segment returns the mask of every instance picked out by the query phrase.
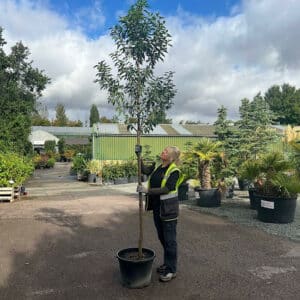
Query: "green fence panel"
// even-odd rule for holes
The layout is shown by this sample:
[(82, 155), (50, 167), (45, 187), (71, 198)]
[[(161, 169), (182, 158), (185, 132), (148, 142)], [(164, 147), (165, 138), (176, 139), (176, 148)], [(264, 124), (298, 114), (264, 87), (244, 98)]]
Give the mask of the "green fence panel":
[[(134, 151), (136, 142), (136, 136), (99, 136), (94, 138), (94, 149), (95, 159), (104, 160), (126, 160), (135, 157)], [(189, 136), (141, 136), (141, 142), (142, 146), (149, 145), (150, 149), (152, 155), (159, 155), (165, 147), (170, 146), (176, 146), (182, 151), (184, 151), (185, 145), (188, 142), (197, 143), (201, 137)]]

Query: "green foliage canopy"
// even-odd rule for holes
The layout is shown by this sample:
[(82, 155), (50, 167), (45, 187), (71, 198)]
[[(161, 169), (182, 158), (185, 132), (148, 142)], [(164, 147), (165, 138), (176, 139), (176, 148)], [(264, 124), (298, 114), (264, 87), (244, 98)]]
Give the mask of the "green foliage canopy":
[(175, 88), (172, 80), (173, 72), (167, 72), (163, 75), (158, 77), (154, 77), (154, 67), (160, 61), (162, 61), (170, 44), (170, 34), (165, 26), (165, 22), (161, 16), (157, 13), (153, 13), (149, 11), (147, 1), (143, 0), (138, 0), (130, 9), (127, 15), (119, 19), (119, 23), (112, 28), (111, 32), (111, 36), (116, 45), (116, 51), (111, 54), (112, 61), (117, 71), (117, 77), (112, 76), (112, 69), (105, 61), (100, 61), (95, 67), (97, 71), (95, 82), (99, 83), (101, 89), (106, 89), (109, 95), (108, 101), (116, 106), (118, 112), (124, 115), (127, 122), (131, 118), (138, 120), (138, 131), (147, 132), (152, 129), (157, 123), (158, 119), (157, 114), (170, 108), (172, 104), (172, 99), (175, 94)]
[(30, 54), (29, 49), (20, 42), (16, 43), (11, 49), (11, 53), (7, 54), (3, 51), (6, 43), (2, 35), (3, 30), (0, 26), (0, 105), (1, 109), (0, 114), (0, 140), (5, 141), (5, 147), (14, 151), (23, 152), (31, 130), (31, 116), (35, 109), (35, 105), (38, 98), (41, 97), (43, 91), (50, 80), (43, 72), (32, 66), (32, 61), (28, 60)]
[(268, 89), (264, 96), (265, 101), (269, 104), (270, 108), (277, 116), (277, 120), (282, 124), (299, 125), (300, 119), (300, 90), (288, 84), (284, 84), (280, 86), (279, 85), (275, 85)]

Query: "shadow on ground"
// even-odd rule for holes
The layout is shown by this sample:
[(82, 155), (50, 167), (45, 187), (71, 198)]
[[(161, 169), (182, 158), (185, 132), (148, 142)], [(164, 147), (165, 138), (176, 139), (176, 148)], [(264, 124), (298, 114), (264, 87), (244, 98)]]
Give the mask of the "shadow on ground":
[[(98, 190), (94, 197), (82, 197), (84, 191), (81, 186), (72, 186), (74, 201), (57, 201), (64, 199), (59, 192), (65, 189), (70, 181), (64, 180), (60, 182), (47, 178), (40, 183), (44, 185), (44, 193), (56, 201), (44, 201), (50, 198), (33, 201), (23, 201), (3, 206), (3, 212), (0, 216), (0, 238), (1, 242), (0, 255), (0, 299), (113, 299), (196, 299), (295, 299), (300, 293), (300, 274), (299, 245), (286, 239), (269, 235), (260, 230), (232, 223), (224, 219), (182, 207), (178, 226), (179, 258), (177, 278), (166, 284), (159, 282), (157, 274), (153, 272), (152, 284), (147, 288), (131, 290), (120, 285), (119, 269), (116, 254), (119, 249), (136, 246), (138, 237), (138, 207), (136, 197), (130, 197), (123, 191), (108, 191), (108, 195), (99, 196)], [(161, 263), (162, 250), (156, 236), (151, 213), (144, 216), (144, 232), (145, 246), (153, 249), (157, 255), (154, 264), (154, 268)], [(39, 188), (38, 180), (33, 182)], [(57, 184), (57, 191), (53, 189)]]

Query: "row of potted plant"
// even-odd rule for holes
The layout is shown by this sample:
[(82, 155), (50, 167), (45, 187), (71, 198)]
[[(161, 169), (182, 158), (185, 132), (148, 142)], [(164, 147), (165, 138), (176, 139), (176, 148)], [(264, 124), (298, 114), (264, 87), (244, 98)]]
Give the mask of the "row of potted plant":
[(128, 160), (128, 161), (113, 163), (108, 163), (103, 165), (102, 172), (102, 177), (104, 182), (117, 184), (120, 183), (137, 182), (137, 162), (134, 160)]
[(133, 182), (137, 182), (137, 162), (134, 160), (130, 160), (122, 162), (107, 161), (103, 162), (94, 159), (92, 160), (88, 160), (82, 155), (78, 155), (73, 158), (72, 170), (77, 174), (78, 180), (89, 180), (89, 182), (102, 182), (108, 184), (115, 184)]
[(258, 219), (265, 222), (288, 223), (293, 222), (297, 201), (297, 196), (300, 191), (300, 175), (294, 164), (292, 157), (276, 151), (273, 151), (253, 160), (246, 161), (241, 167), (241, 174), (242, 178), (246, 178), (250, 183), (249, 192), (250, 204), (252, 209), (257, 209), (258, 213)]
[[(241, 179), (247, 182), (250, 186), (249, 191), (251, 208), (258, 209), (258, 219), (265, 222), (288, 223), (293, 221), (297, 202), (297, 196), (300, 191), (300, 177), (299, 158), (300, 148), (299, 143), (293, 142), (286, 146), (287, 152), (270, 150), (263, 154), (257, 154), (255, 159), (249, 159), (239, 166), (237, 173)], [(227, 161), (223, 151), (221, 142), (202, 138), (197, 144), (192, 146), (188, 151), (184, 152), (183, 158), (186, 162), (197, 161), (197, 175), (201, 186), (195, 187), (197, 204), (200, 206), (213, 207), (221, 205), (222, 196), (231, 184), (230, 177), (224, 178), (224, 170), (228, 169), (229, 162)], [(293, 150), (288, 147), (291, 146)]]
[(32, 158), (35, 169), (49, 168), (53, 168), (55, 164), (55, 158), (50, 156), (47, 154), (37, 154)]

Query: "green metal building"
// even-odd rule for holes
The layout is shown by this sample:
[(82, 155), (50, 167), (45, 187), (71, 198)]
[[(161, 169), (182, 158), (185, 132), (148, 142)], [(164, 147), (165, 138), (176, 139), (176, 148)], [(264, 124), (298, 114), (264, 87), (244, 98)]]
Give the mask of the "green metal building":
[[(93, 132), (93, 158), (100, 160), (127, 160), (136, 156), (135, 155), (134, 151), (136, 143), (136, 137), (135, 132), (127, 130), (126, 124), (115, 124), (99, 123), (94, 125)], [(178, 124), (160, 124), (149, 134), (142, 135), (141, 142), (144, 150), (146, 145), (150, 146), (151, 155), (158, 155), (167, 146), (176, 146), (183, 150), (186, 143), (188, 142), (197, 143), (200, 137), (216, 138), (213, 125), (201, 124), (188, 124), (184, 125)]]

